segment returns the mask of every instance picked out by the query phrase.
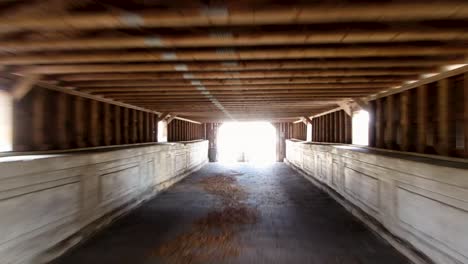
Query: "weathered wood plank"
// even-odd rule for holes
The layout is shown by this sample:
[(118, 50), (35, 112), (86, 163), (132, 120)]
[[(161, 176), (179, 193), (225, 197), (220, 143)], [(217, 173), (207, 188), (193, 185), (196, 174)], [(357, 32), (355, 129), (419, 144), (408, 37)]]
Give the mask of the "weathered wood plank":
[(90, 100), (89, 103), (90, 117), (89, 121), (90, 123), (89, 127), (88, 140), (91, 146), (99, 146), (100, 144), (101, 131), (100, 130), (101, 126), (100, 119), (100, 102), (94, 100)]
[(130, 142), (130, 109), (124, 107), (123, 110), (123, 140), (124, 144), (129, 144)]
[(112, 106), (109, 104), (103, 104), (103, 141), (104, 145), (111, 145), (113, 141), (113, 137), (112, 118), (113, 112), (111, 108)]
[(74, 131), (73, 131), (76, 143), (77, 148), (82, 148), (86, 147), (86, 143), (84, 139), (85, 138), (85, 134), (86, 124), (84, 115), (85, 105), (84, 107), (85, 101), (82, 97), (79, 97), (73, 96), (73, 125)]
[(464, 76), (464, 85), (463, 89), (464, 95), (463, 101), (464, 111), (464, 123), (463, 121), (464, 127), (464, 154), (465, 158), (468, 158), (468, 73), (465, 73)]
[(68, 129), (69, 115), (70, 115), (69, 110), (69, 95), (62, 93), (58, 93), (56, 98), (57, 102), (56, 107), (56, 115), (55, 122), (56, 126), (57, 146), (60, 149), (65, 149), (69, 147), (69, 133)]
[(114, 144), (118, 145), (122, 144), (122, 134), (121, 115), (121, 109), (123, 109), (119, 106), (115, 105), (114, 108), (113, 129), (114, 127)]
[(386, 118), (386, 128), (384, 132), (385, 144), (386, 148), (389, 149), (394, 149), (396, 144), (396, 138), (395, 115), (395, 95), (391, 95), (387, 97), (386, 98), (386, 112), (385, 110)]
[(455, 143), (453, 118), (453, 113), (450, 98), (451, 94), (450, 87), (450, 83), (449, 79), (443, 79), (438, 82), (438, 88), (437, 107), (438, 117), (437, 134), (436, 149), (438, 154), (447, 156), (451, 154), (455, 149)]
[(32, 133), (31, 133), (33, 149), (36, 150), (47, 150), (46, 141), (46, 129), (45, 125), (46, 113), (46, 95), (44, 90), (40, 89), (36, 89), (32, 98), (32, 113), (31, 111), (32, 119), (32, 125), (31, 129)]
[(384, 112), (383, 105), (383, 99), (377, 99), (376, 102), (376, 114), (375, 118), (376, 134), (376, 144), (377, 148), (384, 148), (384, 123), (383, 110)]
[(407, 151), (409, 150), (410, 138), (410, 115), (409, 111), (410, 107), (410, 92), (408, 91), (404, 91), (406, 92), (401, 93), (400, 101), (401, 113), (400, 119), (401, 131), (401, 150), (403, 151)]

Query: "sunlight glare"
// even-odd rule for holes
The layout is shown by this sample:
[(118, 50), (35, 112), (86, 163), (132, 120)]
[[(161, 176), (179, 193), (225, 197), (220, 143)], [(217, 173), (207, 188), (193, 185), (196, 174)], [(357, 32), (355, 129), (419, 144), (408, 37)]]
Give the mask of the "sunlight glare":
[(276, 151), (276, 132), (274, 126), (267, 122), (226, 122), (220, 128), (218, 134), (218, 146), (219, 162), (231, 162), (246, 161), (254, 163), (266, 163), (275, 161)]

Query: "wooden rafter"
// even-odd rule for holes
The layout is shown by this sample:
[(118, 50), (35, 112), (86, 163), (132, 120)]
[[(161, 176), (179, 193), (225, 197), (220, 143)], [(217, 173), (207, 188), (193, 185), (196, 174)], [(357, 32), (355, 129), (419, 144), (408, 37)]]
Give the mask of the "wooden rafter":
[[(105, 134), (112, 134), (111, 127), (107, 127), (112, 111), (129, 130), (120, 134), (115, 133), (115, 141), (132, 142), (139, 138), (150, 138), (151, 120), (138, 110), (159, 114), (159, 118), (194, 119), (201, 121), (226, 119), (227, 113), (239, 120), (258, 118), (294, 120), (342, 108), (350, 116), (353, 105), (366, 106), (362, 102), (435, 81), (433, 76), (426, 81), (418, 81), (422, 75), (440, 73), (443, 66), (454, 64), (466, 64), (468, 34), (464, 25), (468, 19), (468, 4), (460, 1), (413, 2), (393, 1), (378, 4), (347, 2), (336, 5), (315, 3), (298, 5), (294, 2), (282, 5), (272, 1), (254, 1), (248, 5), (231, 0), (225, 1), (227, 6), (213, 6), (205, 1), (192, 1), (190, 6), (178, 2), (158, 3), (157, 8), (145, 1), (129, 1), (124, 5), (102, 4), (95, 1), (47, 0), (39, 4), (11, 3), (0, 19), (0, 66), (5, 73), (14, 75), (18, 82), (10, 91), (18, 100), (35, 84), (62, 92), (131, 108), (123, 111), (102, 108), (106, 121), (102, 124), (92, 123), (93, 127), (103, 125)], [(344, 114), (332, 114), (327, 124), (343, 123)], [(77, 103), (75, 115), (82, 117), (84, 106)], [(137, 119), (138, 133), (130, 128), (132, 119)], [(341, 131), (331, 135), (336, 140), (347, 134)], [(65, 98), (57, 107), (68, 110)], [(60, 144), (65, 146), (69, 138), (63, 137)], [(403, 113), (408, 114), (409, 109), (403, 108)], [(381, 144), (393, 144), (382, 140)], [(404, 126), (410, 125), (403, 119)], [(443, 72), (440, 76), (450, 76)], [(39, 102), (37, 108), (44, 106)]]

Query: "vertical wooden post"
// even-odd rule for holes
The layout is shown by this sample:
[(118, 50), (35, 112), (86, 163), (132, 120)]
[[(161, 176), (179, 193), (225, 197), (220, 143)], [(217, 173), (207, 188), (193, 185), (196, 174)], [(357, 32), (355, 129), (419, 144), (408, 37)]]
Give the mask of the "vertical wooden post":
[(326, 141), (326, 127), (325, 116), (320, 116), (321, 122), (321, 140), (319, 141), (324, 142)]
[(437, 99), (438, 109), (438, 114), (437, 143), (436, 149), (439, 154), (448, 156), (455, 148), (454, 126), (452, 121), (451, 115), (453, 114), (452, 107), (450, 100), (450, 90), (449, 79), (443, 79), (438, 82), (438, 95)]
[(44, 150), (48, 147), (45, 144), (45, 120), (46, 104), (46, 100), (45, 91), (42, 89), (36, 89), (32, 99), (32, 126), (31, 133), (33, 149), (36, 150)]
[(131, 109), (132, 116), (131, 119), (131, 128), (130, 126), (131, 132), (131, 143), (133, 144), (138, 142), (138, 111), (134, 109)]
[(352, 120), (350, 116), (346, 115), (345, 118), (345, 140), (347, 144), (351, 144), (352, 142)]
[(375, 136), (376, 132), (376, 102), (375, 100), (373, 101), (369, 101), (369, 133), (368, 131), (369, 139), (369, 146), (371, 147), (375, 147), (376, 145), (376, 140)]
[(130, 113), (128, 108), (124, 107), (123, 110), (123, 140), (124, 144), (129, 144), (130, 142)]
[(396, 132), (395, 134), (394, 114), (395, 108), (394, 110), (395, 104), (395, 95), (391, 95), (387, 97), (386, 98), (387, 102), (386, 107), (386, 128), (384, 132), (385, 144), (386, 148), (389, 149), (394, 149)]
[(324, 115), (325, 123), (325, 142), (330, 142), (330, 119), (329, 115)]
[(426, 148), (426, 140), (427, 122), (428, 122), (427, 118), (428, 112), (427, 114), (428, 108), (428, 90), (427, 92), (428, 87), (425, 85), (417, 88), (417, 144), (416, 148), (418, 153), (424, 153)]
[(339, 126), (340, 118), (340, 111), (336, 111), (335, 113), (334, 111), (334, 142), (339, 143), (340, 141), (340, 128), (339, 130), (340, 124)]
[(410, 133), (409, 129), (410, 121), (410, 115), (409, 111), (410, 103), (410, 92), (408, 91), (404, 91), (401, 95), (400, 99), (401, 109), (400, 123), (401, 127), (401, 150), (403, 151), (407, 151), (409, 150), (410, 138)]
[(100, 116), (99, 114), (100, 108), (99, 106), (100, 102), (95, 100), (91, 100), (89, 101), (90, 105), (89, 107), (90, 113), (90, 117), (89, 134), (89, 141), (92, 147), (93, 146), (99, 146), (100, 142), (100, 122), (99, 118)]
[(69, 113), (68, 109), (69, 101), (69, 96), (64, 93), (57, 93), (57, 106), (56, 119), (57, 143), (59, 149), (67, 149), (69, 146), (69, 137), (68, 128), (67, 124), (68, 124)]
[(464, 96), (463, 100), (464, 112), (464, 123), (463, 121), (464, 127), (464, 157), (467, 158), (468, 158), (468, 73), (465, 73), (463, 77), (464, 77), (463, 83), (464, 87), (463, 88)]
[(104, 145), (111, 145), (112, 143), (112, 131), (113, 133), (111, 120), (112, 116), (111, 105), (107, 103), (104, 103), (103, 106), (103, 131)]
[(384, 131), (383, 124), (384, 126), (383, 117), (383, 110), (382, 99), (377, 99), (376, 102), (376, 113), (375, 118), (376, 134), (375, 136), (376, 140), (376, 144), (377, 148), (383, 148), (384, 146)]
[(77, 148), (82, 148), (86, 146), (86, 144), (84, 140), (85, 130), (84, 108), (84, 99), (81, 97), (73, 97), (74, 99), (74, 116), (73, 120), (74, 126), (74, 132), (76, 143)]
[(119, 106), (114, 106), (114, 142), (117, 146), (118, 145), (122, 144), (121, 133), (122, 133), (121, 118), (121, 107)]
[(152, 141), (151, 138), (151, 119), (152, 114), (148, 112), (146, 112), (145, 115), (145, 142), (150, 142)]
[(145, 141), (144, 138), (145, 133), (144, 126), (144, 112), (142, 111), (138, 111), (138, 115), (137, 119), (138, 125), (138, 142), (141, 143)]

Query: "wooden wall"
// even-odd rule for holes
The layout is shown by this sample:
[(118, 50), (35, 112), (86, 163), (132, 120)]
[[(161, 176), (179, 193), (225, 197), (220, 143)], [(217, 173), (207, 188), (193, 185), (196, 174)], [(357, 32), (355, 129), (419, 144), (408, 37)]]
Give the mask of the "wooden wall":
[(395, 94), (370, 101), (370, 146), (387, 149), (459, 157), (468, 157), (468, 74), (463, 74), (441, 80)]
[(169, 123), (168, 128), (168, 142), (187, 141), (196, 140), (205, 138), (205, 126), (202, 124), (198, 124), (190, 122), (175, 119)]
[(13, 140), (13, 151), (57, 150), (138, 143), (157, 142), (157, 114), (119, 106), (41, 88), (33, 88), (25, 97), (14, 103)]
[(344, 110), (340, 110), (328, 114), (313, 118), (312, 121), (312, 141), (317, 142), (343, 143), (350, 144), (352, 143), (352, 121), (350, 116), (346, 114)]
[(303, 122), (299, 122), (297, 123), (293, 123), (292, 126), (292, 136), (291, 138), (305, 141), (307, 138), (307, 127)]

